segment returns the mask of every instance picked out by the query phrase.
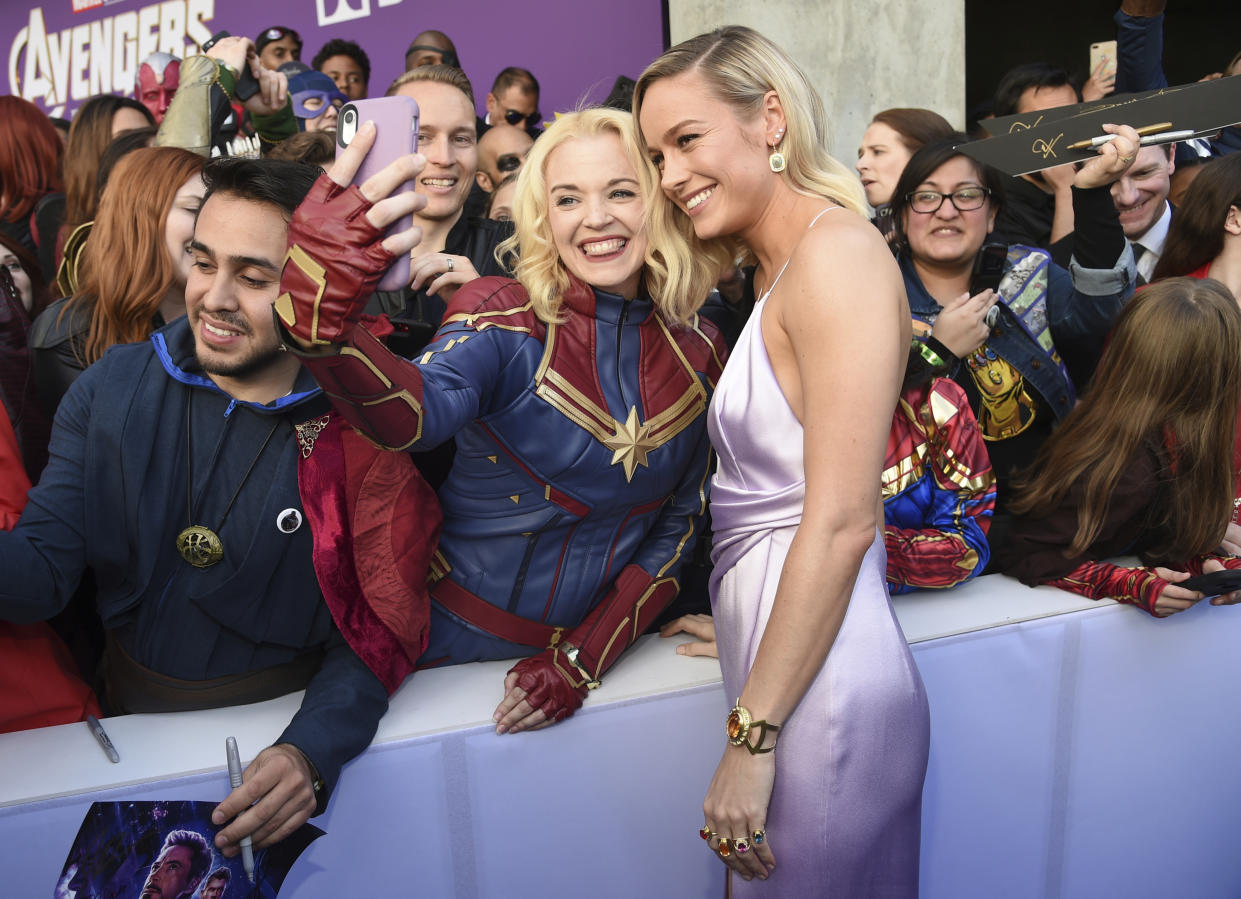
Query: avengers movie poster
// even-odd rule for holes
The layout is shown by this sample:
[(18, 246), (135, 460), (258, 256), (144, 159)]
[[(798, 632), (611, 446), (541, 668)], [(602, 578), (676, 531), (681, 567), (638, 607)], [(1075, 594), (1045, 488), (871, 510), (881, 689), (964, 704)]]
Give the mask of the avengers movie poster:
[(240, 854), (228, 860), (215, 849), (214, 840), (219, 829), (210, 822), (215, 803), (188, 801), (93, 802), (86, 814), (52, 893), (55, 899), (275, 899), (288, 872), (306, 847), (324, 832), (308, 824), (274, 846), (254, 852), (254, 883), (246, 874)]

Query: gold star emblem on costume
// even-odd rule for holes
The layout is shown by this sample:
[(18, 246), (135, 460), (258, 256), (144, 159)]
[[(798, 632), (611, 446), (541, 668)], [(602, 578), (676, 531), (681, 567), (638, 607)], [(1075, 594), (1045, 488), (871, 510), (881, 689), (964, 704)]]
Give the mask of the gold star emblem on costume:
[(647, 459), (648, 453), (657, 448), (659, 444), (649, 436), (649, 429), (647, 425), (638, 423), (636, 407), (631, 407), (627, 420), (624, 424), (613, 418), (615, 435), (602, 442), (615, 452), (611, 464), (623, 463), (627, 480), (631, 482), (633, 473), (638, 465), (649, 466)]

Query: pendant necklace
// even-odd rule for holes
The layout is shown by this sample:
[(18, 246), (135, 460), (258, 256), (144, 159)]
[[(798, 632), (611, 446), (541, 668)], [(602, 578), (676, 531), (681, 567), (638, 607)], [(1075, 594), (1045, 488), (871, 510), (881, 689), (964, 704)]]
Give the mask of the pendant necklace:
[[(223, 559), (223, 545), (218, 533), (222, 528), (240, 492), (282, 421), (278, 417), (246, 471), (228, 503), (215, 529), (194, 524), (192, 491), (193, 475), (192, 407), (194, 393), (191, 389), (187, 400), (186, 423), (187, 455), (187, 468), (186, 489), (188, 526), (177, 535), (176, 542), (177, 551), (188, 563), (199, 568), (209, 568)], [(221, 436), (208, 468), (208, 475), (213, 470), (224, 441)], [(205, 483), (199, 495), (200, 501), (207, 488)]]

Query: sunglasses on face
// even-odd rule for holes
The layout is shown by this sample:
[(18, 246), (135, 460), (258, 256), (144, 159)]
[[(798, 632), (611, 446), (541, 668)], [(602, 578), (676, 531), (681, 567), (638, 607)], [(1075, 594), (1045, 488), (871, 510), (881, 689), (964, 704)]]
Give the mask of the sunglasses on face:
[(506, 109), (504, 113), (504, 119), (509, 125), (518, 126), (527, 122), (531, 125), (535, 125), (542, 115), (537, 109), (528, 115), (524, 115), (516, 110), (510, 109)]

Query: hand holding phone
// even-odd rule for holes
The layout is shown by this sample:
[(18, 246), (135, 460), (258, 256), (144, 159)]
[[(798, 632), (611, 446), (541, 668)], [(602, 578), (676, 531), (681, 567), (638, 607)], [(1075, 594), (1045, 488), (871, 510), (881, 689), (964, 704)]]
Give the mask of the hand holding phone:
[(1241, 589), (1241, 570), (1231, 569), (1224, 569), (1189, 578), (1178, 583), (1177, 586), (1199, 592), (1208, 597), (1230, 593)]
[(1081, 92), (1084, 102), (1094, 102), (1114, 92), (1117, 69), (1117, 42), (1112, 40), (1090, 44), (1090, 77), (1083, 86)]
[(990, 333), (991, 326), (987, 320), (988, 313), (995, 308), (995, 293), (988, 289), (975, 294), (966, 293), (944, 304), (934, 322), (930, 333), (957, 358), (964, 358), (985, 343)]
[[(375, 141), (350, 182), (360, 185), (398, 159), (416, 152), (419, 121), (419, 107), (413, 99), (405, 95), (349, 102), (340, 109), (336, 135), (337, 157), (339, 161), (366, 121), (372, 121), (376, 129)], [(408, 253), (402, 253), (379, 283), (378, 289), (383, 291), (398, 290), (410, 282), (410, 259)], [(393, 223), (385, 232), (390, 236), (411, 229), (413, 222), (412, 212)], [(413, 179), (401, 183), (393, 192), (392, 196), (416, 191)]]
[(1007, 264), (1008, 248), (1006, 244), (995, 242), (988, 242), (981, 247), (975, 259), (969, 290), (971, 296), (979, 294), (986, 290), (998, 291)]
[(290, 253), (281, 276), (281, 292), (273, 308), (287, 330), (287, 339), (309, 351), (344, 340), (360, 321), (369, 298), (374, 294), (388, 269), (418, 243), (422, 234), (417, 226), (399, 230), (399, 220), (409, 221), (413, 213), (424, 206), (427, 198), (402, 187), (413, 183), (426, 161), (412, 154), (401, 155), (359, 184), (359, 173), (376, 140), (376, 126), (368, 121), (359, 126), (356, 108), (344, 139), (348, 141), (327, 173), (318, 179), (295, 211), (289, 226)]
[(1091, 76), (1102, 82), (1114, 81), (1117, 70), (1117, 40), (1091, 43), (1089, 59)]

